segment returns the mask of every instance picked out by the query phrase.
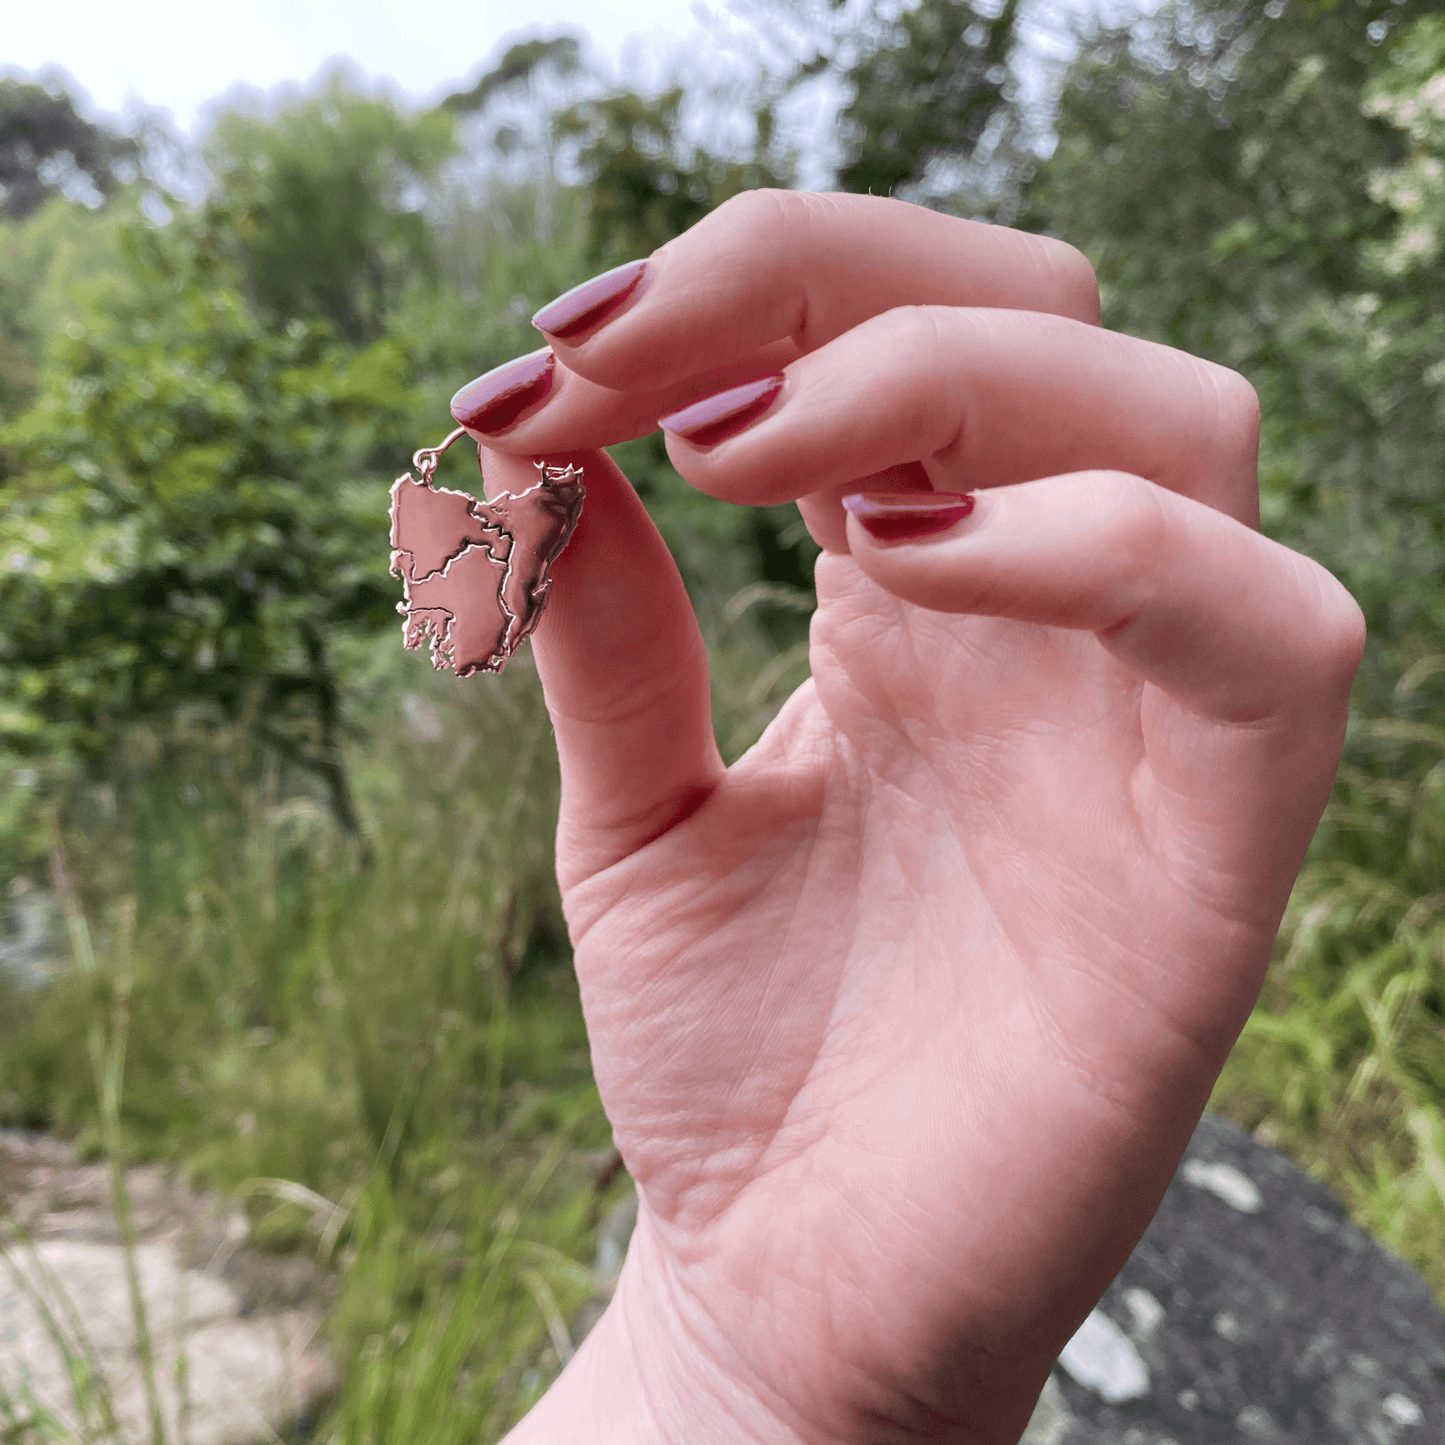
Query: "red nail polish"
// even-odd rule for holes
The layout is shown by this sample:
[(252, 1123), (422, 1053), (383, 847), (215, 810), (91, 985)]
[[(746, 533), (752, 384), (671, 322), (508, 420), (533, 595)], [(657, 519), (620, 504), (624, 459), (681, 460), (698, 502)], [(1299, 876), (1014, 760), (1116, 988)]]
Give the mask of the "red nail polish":
[(711, 446), (743, 431), (770, 410), (786, 379), (778, 374), (715, 394), (659, 421), (661, 428), (698, 446)]
[(843, 497), (843, 505), (871, 537), (884, 542), (908, 541), (946, 531), (973, 512), (976, 497), (970, 493), (929, 493), (855, 494)]
[(495, 433), (510, 425), (526, 411), (550, 396), (554, 380), (555, 358), (550, 349), (544, 349), (506, 363), (471, 381), (456, 393), (450, 403), (451, 414), (460, 425), (482, 432)]
[(644, 260), (626, 263), (578, 285), (539, 310), (532, 319), (533, 325), (551, 338), (573, 341), (599, 327), (621, 309), (629, 299), (641, 294), (651, 277), (648, 263)]

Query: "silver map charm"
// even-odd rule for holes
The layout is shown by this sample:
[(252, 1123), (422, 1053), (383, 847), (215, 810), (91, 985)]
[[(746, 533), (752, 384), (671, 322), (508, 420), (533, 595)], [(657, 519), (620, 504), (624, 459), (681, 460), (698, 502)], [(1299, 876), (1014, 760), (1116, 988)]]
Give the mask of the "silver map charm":
[(431, 483), (441, 454), (466, 432), (458, 428), (436, 447), (418, 450), (412, 459), (420, 480), (406, 473), (391, 486), (391, 572), (403, 579), (405, 598), (397, 607), (404, 616), (403, 646), (414, 650), (430, 639), (433, 664), (439, 671), (451, 666), (461, 678), (477, 672), (499, 672), (537, 626), (550, 591), (550, 567), (565, 547), (580, 515), (585, 494), (581, 469), (538, 464), (539, 484), (518, 494), (502, 493), (487, 501)]

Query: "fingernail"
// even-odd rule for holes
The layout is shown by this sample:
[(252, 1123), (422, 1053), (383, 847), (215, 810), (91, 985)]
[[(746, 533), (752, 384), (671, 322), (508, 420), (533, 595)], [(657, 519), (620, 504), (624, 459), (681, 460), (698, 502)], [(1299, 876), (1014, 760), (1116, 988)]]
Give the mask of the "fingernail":
[(650, 281), (650, 269), (646, 260), (626, 263), (580, 284), (540, 309), (532, 319), (533, 325), (551, 338), (573, 341), (599, 327), (621, 309), (628, 300), (640, 295)]
[(871, 537), (881, 541), (894, 542), (912, 540), (946, 531), (971, 514), (976, 500), (972, 493), (928, 493), (854, 494), (843, 497), (843, 505)]
[(461, 426), (489, 433), (501, 431), (550, 395), (554, 380), (555, 358), (549, 347), (503, 364), (468, 383), (455, 394), (450, 403), (451, 414)]
[(715, 394), (660, 420), (660, 428), (699, 446), (711, 446), (745, 430), (769, 410), (782, 388), (785, 378), (778, 374)]

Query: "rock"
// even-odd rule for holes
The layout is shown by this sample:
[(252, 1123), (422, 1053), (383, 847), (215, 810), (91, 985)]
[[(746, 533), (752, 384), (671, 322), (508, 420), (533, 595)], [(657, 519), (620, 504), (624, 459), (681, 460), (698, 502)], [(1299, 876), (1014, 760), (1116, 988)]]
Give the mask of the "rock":
[(600, 1281), (610, 1294), (620, 1276), (627, 1249), (637, 1218), (637, 1197), (633, 1192), (611, 1209), (600, 1227), (594, 1271)]
[(1022, 1445), (1437, 1445), (1445, 1439), (1445, 1315), (1415, 1271), (1347, 1222), (1339, 1202), (1281, 1155), (1216, 1117), (1203, 1118), (1152, 1224), (1099, 1305), (1066, 1348)]
[(52, 980), (63, 968), (62, 926), (58, 906), (52, 894), (22, 876), (10, 882), (8, 910), (7, 926), (0, 927), (0, 975), (5, 975), (18, 987), (25, 990), (37, 988)]
[[(194, 1445), (246, 1445), (297, 1419), (329, 1378), (318, 1357), (309, 1350), (318, 1322), (304, 1311), (285, 1311), (266, 1317), (240, 1318), (242, 1298), (235, 1288), (201, 1271), (180, 1269), (171, 1245), (139, 1245), (134, 1254), (168, 1439), (187, 1438)], [(116, 1245), (57, 1240), (8, 1250), (6, 1280), (0, 1283), (0, 1398), (8, 1397), (21, 1419), (43, 1407), (82, 1439), (101, 1418), (97, 1412), (87, 1421), (71, 1382), (74, 1363), (82, 1360), (105, 1383), (123, 1440), (141, 1442), (150, 1440), (150, 1413), (138, 1357), (124, 1252)], [(185, 1409), (189, 1421), (183, 1436), (179, 1421)]]
[(637, 1217), (637, 1199), (635, 1193), (630, 1193), (611, 1209), (600, 1226), (596, 1257), (593, 1270), (597, 1283), (596, 1291), (579, 1309), (570, 1324), (570, 1335), (574, 1348), (595, 1325), (607, 1308), (620, 1276), (628, 1245)]
[[(335, 1370), (316, 1336), (331, 1289), (325, 1274), (307, 1261), (265, 1255), (246, 1246), (246, 1223), (240, 1212), (147, 1167), (127, 1172), (138, 1243), (133, 1254), (168, 1437), (202, 1445), (239, 1445), (269, 1437), (301, 1418), (337, 1386)], [(6, 1203), (18, 1227), (0, 1241), (0, 1430), (48, 1411), (76, 1438), (92, 1438), (105, 1405), (75, 1388), (75, 1366), (80, 1363), (100, 1379), (125, 1443), (150, 1441), (150, 1408), (139, 1359), (125, 1253), (108, 1202), (105, 1166), (81, 1164), (67, 1146), (48, 1140), (0, 1134), (0, 1203)]]
[(1020, 1445), (1063, 1445), (1073, 1422), (1071, 1414), (1055, 1379), (1050, 1377), (1046, 1382)]

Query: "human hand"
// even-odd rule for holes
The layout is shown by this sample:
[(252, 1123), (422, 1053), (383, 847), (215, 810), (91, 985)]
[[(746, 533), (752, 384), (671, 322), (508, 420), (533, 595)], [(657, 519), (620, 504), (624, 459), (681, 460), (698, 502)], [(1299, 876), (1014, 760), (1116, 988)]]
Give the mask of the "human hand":
[[(553, 346), (559, 362), (546, 400), (482, 443), (499, 484), (531, 474), (530, 455), (584, 463), (589, 497), (534, 643), (564, 772), (557, 861), (600, 1091), (640, 1200), (638, 1225), (613, 1306), (512, 1440), (522, 1442), (1005, 1442), (1017, 1439), (1052, 1362), (1145, 1229), (1258, 990), (1288, 891), (1330, 788), (1364, 633), (1358, 608), (1324, 570), (1256, 533), (1256, 405), (1249, 385), (1219, 366), (1098, 328), (1093, 275), (1068, 246), (879, 199), (755, 193), (730, 204), (650, 259), (648, 282), (599, 328)], [(821, 545), (809, 680), (744, 759), (724, 771), (711, 733), (705, 652), (677, 572), (635, 495), (597, 446), (650, 430), (661, 417), (724, 386), (779, 371), (786, 381), (750, 426), (708, 447), (669, 432), (669, 456), (692, 485), (734, 503), (798, 502)], [(880, 541), (842, 507), (843, 495), (978, 491), (973, 513), (915, 541)]]

